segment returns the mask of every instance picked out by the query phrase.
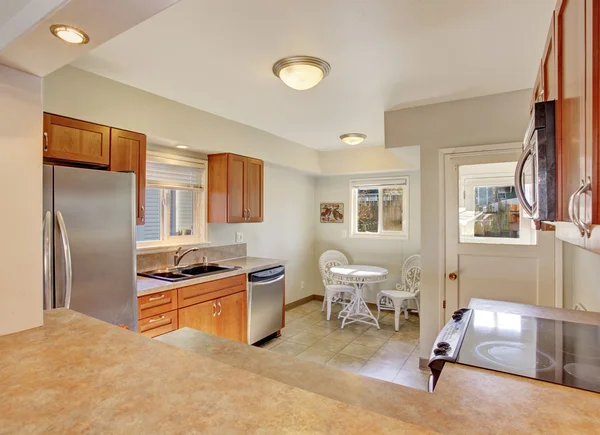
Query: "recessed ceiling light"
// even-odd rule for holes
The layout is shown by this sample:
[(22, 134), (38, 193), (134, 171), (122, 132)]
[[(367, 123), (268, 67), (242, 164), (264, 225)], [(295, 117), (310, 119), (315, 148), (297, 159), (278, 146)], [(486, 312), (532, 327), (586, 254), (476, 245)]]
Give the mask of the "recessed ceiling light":
[(86, 33), (74, 27), (66, 25), (52, 25), (50, 28), (51, 33), (58, 38), (66, 42), (73, 44), (87, 44), (90, 39)]
[(345, 143), (349, 145), (357, 145), (361, 143), (365, 140), (367, 136), (365, 134), (359, 133), (348, 133), (340, 136), (340, 139)]
[(185, 145), (176, 145), (176, 148), (182, 149), (186, 149), (189, 148)]
[(315, 57), (305, 56), (294, 56), (279, 60), (273, 66), (273, 73), (283, 81), (288, 86), (296, 90), (306, 90), (315, 86), (324, 78), (329, 74), (331, 68), (328, 62)]

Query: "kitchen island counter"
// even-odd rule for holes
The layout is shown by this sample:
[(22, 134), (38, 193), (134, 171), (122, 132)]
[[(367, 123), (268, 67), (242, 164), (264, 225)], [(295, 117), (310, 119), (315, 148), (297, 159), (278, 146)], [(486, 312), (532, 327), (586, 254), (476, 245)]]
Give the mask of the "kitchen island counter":
[(26, 433), (31, 434), (109, 433), (114, 434), (149, 433), (187, 434), (192, 433), (364, 433), (425, 434), (431, 431), (312, 393), (176, 348), (66, 309), (45, 312), (43, 327), (0, 337), (0, 389), (2, 393), (0, 404), (0, 434)]

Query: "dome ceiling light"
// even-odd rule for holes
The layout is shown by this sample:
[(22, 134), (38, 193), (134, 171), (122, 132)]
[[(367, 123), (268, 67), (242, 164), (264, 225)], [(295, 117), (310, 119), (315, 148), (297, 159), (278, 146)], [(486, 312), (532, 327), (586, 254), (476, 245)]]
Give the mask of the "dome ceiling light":
[(87, 44), (90, 39), (88, 35), (83, 31), (71, 26), (61, 24), (59, 25), (52, 25), (50, 28), (51, 33), (58, 38), (68, 43), (75, 44)]
[(292, 56), (277, 61), (273, 66), (273, 73), (279, 78), (288, 86), (296, 90), (306, 90), (315, 86), (324, 78), (329, 74), (331, 68), (329, 63), (319, 58), (307, 56)]
[(345, 143), (349, 145), (357, 145), (361, 143), (365, 140), (367, 136), (365, 134), (359, 133), (348, 133), (340, 136), (340, 139)]

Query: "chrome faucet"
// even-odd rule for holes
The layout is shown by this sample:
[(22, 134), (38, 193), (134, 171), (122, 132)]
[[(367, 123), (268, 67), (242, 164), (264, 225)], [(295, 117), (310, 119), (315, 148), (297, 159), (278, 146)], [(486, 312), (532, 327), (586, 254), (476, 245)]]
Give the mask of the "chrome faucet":
[(179, 247), (175, 253), (174, 256), (174, 266), (178, 266), (184, 256), (191, 252), (198, 251), (199, 249), (198, 247), (194, 247), (187, 250), (182, 253), (180, 253), (183, 247)]
[(204, 267), (208, 266), (208, 258), (207, 256), (203, 256), (203, 265)]

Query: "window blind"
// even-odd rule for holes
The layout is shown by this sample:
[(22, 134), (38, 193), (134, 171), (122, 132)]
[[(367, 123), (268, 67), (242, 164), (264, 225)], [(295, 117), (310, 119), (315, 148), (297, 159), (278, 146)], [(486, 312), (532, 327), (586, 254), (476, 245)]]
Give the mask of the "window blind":
[(376, 179), (352, 180), (351, 183), (351, 187), (354, 188), (375, 187), (373, 188), (383, 187), (406, 186), (408, 183), (408, 177), (398, 177), (400, 178)]
[(203, 188), (202, 183), (204, 168), (197, 165), (188, 165), (172, 163), (168, 163), (148, 160), (146, 166), (146, 177), (148, 186), (155, 187), (173, 189), (178, 189), (197, 190)]

